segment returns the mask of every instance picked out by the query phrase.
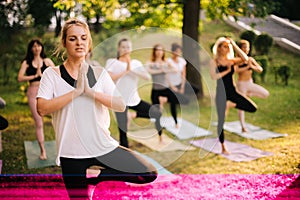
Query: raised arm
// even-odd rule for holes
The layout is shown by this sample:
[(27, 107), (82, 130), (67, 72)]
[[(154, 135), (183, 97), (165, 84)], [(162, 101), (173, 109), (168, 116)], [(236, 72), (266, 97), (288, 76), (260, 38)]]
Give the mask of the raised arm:
[(228, 38), (234, 49), (243, 61), (248, 61), (249, 58), (248, 57), (246, 53), (240, 49), (236, 43), (230, 38)]

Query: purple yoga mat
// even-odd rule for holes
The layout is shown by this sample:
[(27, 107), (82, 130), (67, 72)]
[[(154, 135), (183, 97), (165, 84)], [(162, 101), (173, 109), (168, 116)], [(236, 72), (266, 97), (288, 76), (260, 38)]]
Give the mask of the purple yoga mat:
[(219, 154), (224, 157), (230, 160), (238, 162), (255, 160), (262, 157), (270, 156), (273, 154), (270, 152), (266, 152), (259, 149), (254, 148), (247, 145), (232, 142), (228, 141), (225, 140), (225, 144), (227, 148), (230, 153), (229, 155), (222, 154), (221, 151), (221, 145), (217, 138), (205, 138), (205, 139), (190, 141), (190, 143), (197, 147), (199, 147), (207, 151)]

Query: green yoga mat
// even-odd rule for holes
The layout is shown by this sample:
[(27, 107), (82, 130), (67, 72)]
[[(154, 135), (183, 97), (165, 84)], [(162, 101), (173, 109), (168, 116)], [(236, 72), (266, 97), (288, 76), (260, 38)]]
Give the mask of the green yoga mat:
[(40, 149), (37, 141), (24, 141), (25, 150), (27, 161), (27, 165), (29, 169), (35, 168), (39, 168), (51, 166), (55, 166), (57, 164), (55, 163), (56, 157), (56, 146), (55, 141), (45, 141), (45, 146), (47, 153), (47, 160), (41, 160), (39, 159), (40, 153)]

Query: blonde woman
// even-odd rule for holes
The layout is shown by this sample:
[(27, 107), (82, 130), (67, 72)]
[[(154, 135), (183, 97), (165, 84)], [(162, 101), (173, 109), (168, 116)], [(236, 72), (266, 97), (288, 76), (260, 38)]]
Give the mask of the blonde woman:
[[(256, 105), (249, 99), (237, 92), (234, 84), (233, 77), (234, 72), (237, 70), (237, 65), (243, 62), (252, 62), (252, 59), (245, 54), (237, 45), (231, 38), (219, 37), (213, 46), (214, 62), (211, 66), (210, 73), (212, 79), (217, 80), (216, 100), (216, 104), (218, 119), (218, 123), (217, 130), (222, 149), (222, 154), (229, 154), (229, 152), (225, 146), (224, 141), (224, 133), (223, 126), (225, 121), (226, 103), (228, 101), (230, 101), (232, 106), (238, 109), (250, 112), (256, 112)], [(234, 53), (233, 49), (238, 53), (239, 57), (234, 57)]]
[(109, 125), (110, 127), (110, 119), (108, 108), (117, 111), (121, 112), (125, 110), (125, 104), (120, 94), (116, 91), (116, 87), (107, 71), (100, 67), (93, 67), (88, 65), (85, 61), (87, 54), (92, 48), (92, 43), (91, 34), (88, 26), (85, 22), (75, 19), (70, 19), (64, 23), (61, 33), (61, 43), (58, 49), (66, 50), (67, 58), (60, 66), (47, 68), (42, 78), (37, 98), (38, 113), (42, 116), (52, 113), (53, 121), (53, 126), (56, 133), (57, 155), (56, 163), (61, 166), (64, 183), (68, 192), (70, 199), (92, 199), (92, 194), (88, 188), (102, 181), (116, 180), (142, 184), (151, 182), (155, 180), (157, 176), (157, 171), (154, 166), (132, 151), (124, 147), (119, 146), (118, 142), (110, 136)]

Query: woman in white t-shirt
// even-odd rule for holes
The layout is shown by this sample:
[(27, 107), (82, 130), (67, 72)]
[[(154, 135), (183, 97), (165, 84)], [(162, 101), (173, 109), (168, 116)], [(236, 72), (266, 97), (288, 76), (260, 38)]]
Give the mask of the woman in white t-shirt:
[[(126, 148), (119, 146), (118, 142), (110, 136), (109, 126), (110, 120), (108, 108), (117, 111), (124, 111), (125, 105), (121, 96), (117, 91), (115, 85), (107, 72), (102, 67), (91, 67), (85, 61), (87, 53), (91, 51), (92, 45), (92, 40), (88, 25), (84, 22), (74, 19), (70, 19), (66, 21), (61, 33), (61, 44), (56, 51), (59, 52), (64, 49), (67, 54), (67, 58), (62, 65), (55, 67), (50, 67), (45, 70), (42, 77), (37, 97), (37, 107), (38, 111), (41, 116), (52, 114), (52, 122), (56, 134), (57, 154), (57, 164), (61, 166), (63, 178), (66, 188), (71, 199), (79, 198), (88, 199), (91, 194), (88, 187), (96, 184), (102, 181), (114, 180), (131, 182), (136, 183), (146, 183), (154, 181), (157, 176), (157, 172), (154, 166), (132, 151)], [(97, 168), (91, 168), (91, 166), (97, 166)]]
[(167, 78), (169, 82), (170, 88), (174, 91), (179, 93), (184, 94), (186, 79), (186, 65), (187, 63), (185, 59), (181, 57), (182, 52), (180, 44), (174, 43), (171, 46), (172, 56), (166, 60), (168, 62), (178, 70), (175, 72), (169, 73), (167, 74)]
[(138, 92), (138, 82), (140, 77), (146, 80), (150, 80), (151, 78), (150, 74), (146, 70), (141, 62), (135, 59), (131, 59), (132, 44), (128, 39), (124, 38), (118, 42), (118, 53), (117, 58), (112, 58), (107, 60), (106, 65), (106, 69), (111, 76), (112, 80), (116, 83), (116, 87), (121, 94), (126, 104), (126, 108), (124, 112), (116, 112), (116, 116), (119, 129), (120, 137), (120, 145), (128, 147), (127, 131), (128, 129), (128, 108), (137, 112), (131, 113), (131, 118), (155, 118), (155, 126), (159, 136), (159, 141), (162, 142), (162, 128), (160, 124), (160, 120), (161, 114), (160, 110), (154, 105), (149, 104), (141, 99)]

